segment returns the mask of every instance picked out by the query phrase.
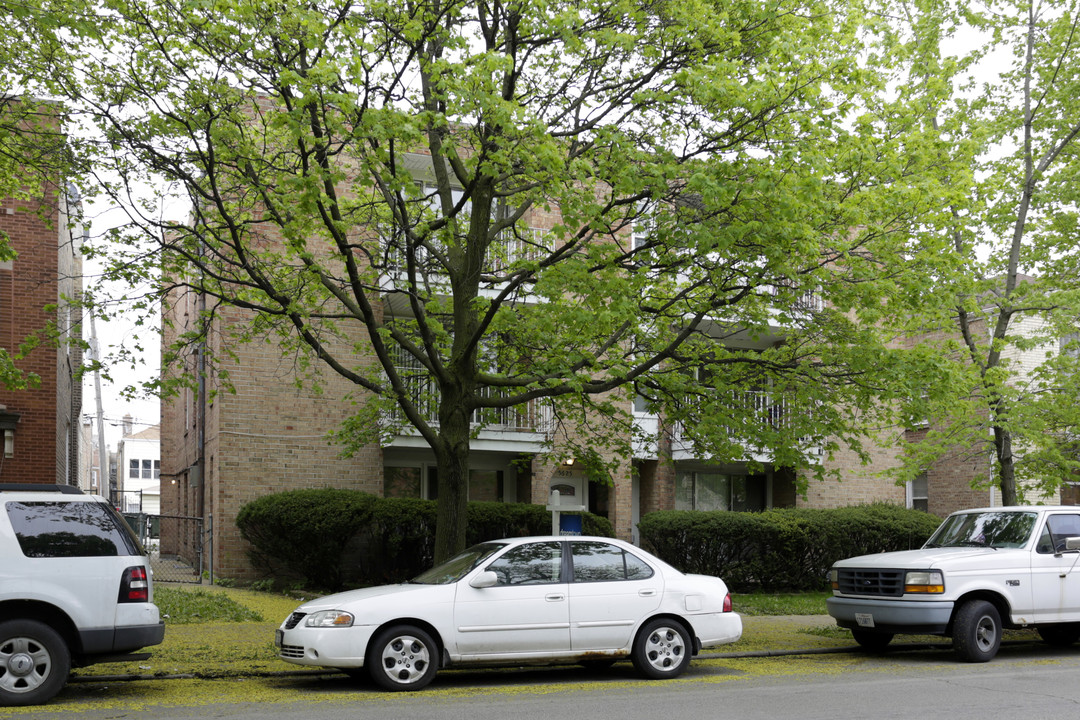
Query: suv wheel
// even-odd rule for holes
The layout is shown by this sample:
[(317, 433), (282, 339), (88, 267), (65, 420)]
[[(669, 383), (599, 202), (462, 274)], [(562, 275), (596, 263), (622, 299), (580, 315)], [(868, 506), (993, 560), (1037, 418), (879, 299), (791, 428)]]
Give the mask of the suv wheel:
[(0, 623), (0, 706), (16, 706), (40, 704), (55, 696), (66, 683), (70, 667), (70, 654), (66, 644), (57, 632), (46, 624), (33, 620), (13, 620)]

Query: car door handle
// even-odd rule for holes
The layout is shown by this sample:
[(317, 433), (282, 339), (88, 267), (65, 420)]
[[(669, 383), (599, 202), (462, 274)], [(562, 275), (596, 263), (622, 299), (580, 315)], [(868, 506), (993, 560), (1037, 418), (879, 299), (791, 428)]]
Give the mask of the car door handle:
[(549, 594), (545, 596), (546, 600), (550, 602), (561, 602), (565, 600), (565, 595), (561, 594)]
[(639, 596), (644, 597), (651, 597), (656, 595), (656, 589), (643, 589), (638, 592)]

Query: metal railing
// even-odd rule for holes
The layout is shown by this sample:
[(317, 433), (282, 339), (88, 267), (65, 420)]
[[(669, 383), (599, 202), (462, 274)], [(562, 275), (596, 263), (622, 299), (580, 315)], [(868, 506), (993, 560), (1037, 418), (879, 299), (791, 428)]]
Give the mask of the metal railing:
[[(545, 433), (550, 432), (554, 416), (548, 403), (534, 400), (527, 403), (506, 407), (485, 408), (474, 410), (470, 419), (470, 425), (487, 430), (511, 432)], [(398, 367), (399, 371), (405, 379), (409, 400), (430, 425), (438, 425), (438, 392), (435, 383), (425, 376), (413, 374), (416, 369), (409, 367)], [(398, 407), (390, 411), (388, 420), (399, 423), (405, 418)], [(481, 391), (484, 398), (498, 398), (500, 391), (495, 388), (486, 388)]]

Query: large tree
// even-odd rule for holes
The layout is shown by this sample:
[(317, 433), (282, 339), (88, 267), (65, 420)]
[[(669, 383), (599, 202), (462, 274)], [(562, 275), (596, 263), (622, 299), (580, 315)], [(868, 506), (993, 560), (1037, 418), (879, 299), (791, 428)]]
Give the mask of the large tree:
[[(914, 470), (945, 458), (982, 462), (1007, 505), (1023, 500), (1025, 487), (1032, 489), (1028, 499), (1052, 495), (1061, 485), (1080, 479), (1080, 450), (1076, 429), (1080, 422), (1080, 370), (1077, 341), (1080, 318), (1080, 239), (1077, 210), (1080, 188), (1080, 5), (1073, 0), (1037, 0), (1030, 2), (944, 3), (934, 1), (908, 3), (910, 49), (919, 58), (921, 93), (936, 110), (935, 127), (950, 148), (945, 164), (953, 187), (931, 224), (950, 240), (948, 249), (961, 272), (936, 288), (945, 292), (918, 314), (912, 332), (942, 329), (956, 340), (939, 345), (954, 364), (948, 373), (952, 387), (928, 397), (922, 413), (934, 422), (926, 441), (910, 449)], [(966, 29), (970, 53), (962, 56), (956, 34), (941, 33), (940, 28)]]
[[(859, 4), (838, 0), (659, 0), (415, 0), (234, 0), (109, 0), (99, 32), (81, 39), (89, 61), (66, 92), (104, 136), (115, 200), (130, 209), (133, 229), (161, 244), (162, 287), (189, 287), (215, 305), (248, 311), (236, 340), (269, 335), (353, 382), (367, 404), (341, 433), (352, 447), (376, 440), (389, 407), (428, 442), (438, 461), (437, 558), (462, 547), (471, 432), (498, 411), (542, 402), (597, 473), (610, 458), (629, 455), (634, 393), (695, 441), (700, 455), (735, 461), (765, 450), (781, 465), (822, 472), (820, 456), (846, 444), (860, 451), (871, 428), (890, 423), (891, 402), (926, 356), (890, 353), (884, 318), (917, 305), (923, 285), (912, 278), (945, 262), (934, 235), (916, 239), (908, 230), (933, 201), (932, 167), (938, 139), (918, 121), (923, 109), (881, 99), (892, 57), (863, 43), (875, 35)], [(157, 203), (128, 202), (135, 188), (166, 187), (190, 203), (189, 218), (164, 220)], [(786, 422), (769, 424), (769, 410), (734, 401), (742, 391), (765, 386), (784, 391)], [(134, 280), (148, 262), (114, 252), (118, 270)], [(541, 212), (557, 218), (538, 233), (528, 227)], [(784, 342), (754, 343), (785, 327)]]

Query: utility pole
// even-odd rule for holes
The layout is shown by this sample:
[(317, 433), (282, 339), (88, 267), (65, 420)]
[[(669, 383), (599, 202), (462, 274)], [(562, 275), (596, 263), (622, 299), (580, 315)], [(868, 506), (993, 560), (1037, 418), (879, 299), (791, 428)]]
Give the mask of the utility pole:
[(100, 355), (93, 310), (90, 310), (90, 327), (91, 333), (90, 344), (91, 358), (94, 364), (94, 379), (97, 414), (99, 479), (98, 493), (108, 498), (112, 502), (116, 503), (110, 491), (109, 465), (104, 433), (103, 412), (100, 376)]

